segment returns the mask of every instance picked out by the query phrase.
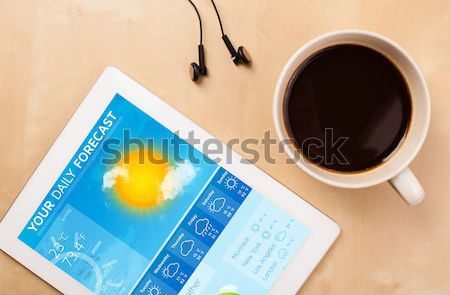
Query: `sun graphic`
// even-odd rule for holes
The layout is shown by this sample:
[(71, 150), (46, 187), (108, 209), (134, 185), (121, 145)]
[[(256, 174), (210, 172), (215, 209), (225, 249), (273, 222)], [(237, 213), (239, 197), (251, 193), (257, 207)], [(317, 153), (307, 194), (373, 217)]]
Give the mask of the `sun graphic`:
[(167, 161), (156, 151), (152, 151), (153, 159), (155, 160), (149, 160), (147, 156), (148, 151), (143, 152), (138, 150), (129, 151), (128, 157), (125, 156), (123, 160), (118, 164), (119, 169), (123, 171), (123, 175), (119, 175), (116, 179), (116, 183), (115, 185), (116, 191), (121, 200), (130, 205), (135, 207), (144, 208), (150, 207), (158, 204), (162, 198), (161, 186), (168, 172), (170, 167)]
[(172, 164), (156, 150), (141, 150), (137, 149), (125, 154), (121, 162), (109, 169), (103, 176), (103, 190), (114, 190), (113, 196), (117, 197), (121, 203), (133, 208), (143, 209), (152, 208), (156, 206), (161, 205), (166, 201), (175, 199), (178, 195), (182, 194), (184, 187), (190, 183), (195, 178), (196, 170), (190, 161), (188, 161)]

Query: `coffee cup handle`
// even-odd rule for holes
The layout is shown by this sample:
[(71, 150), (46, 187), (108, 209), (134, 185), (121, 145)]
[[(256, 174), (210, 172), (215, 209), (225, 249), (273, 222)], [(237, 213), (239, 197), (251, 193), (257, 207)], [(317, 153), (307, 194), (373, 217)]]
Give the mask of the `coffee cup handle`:
[(419, 204), (423, 199), (425, 194), (423, 189), (421, 185), (411, 170), (408, 167), (393, 178), (388, 181), (394, 188), (409, 205), (412, 206)]

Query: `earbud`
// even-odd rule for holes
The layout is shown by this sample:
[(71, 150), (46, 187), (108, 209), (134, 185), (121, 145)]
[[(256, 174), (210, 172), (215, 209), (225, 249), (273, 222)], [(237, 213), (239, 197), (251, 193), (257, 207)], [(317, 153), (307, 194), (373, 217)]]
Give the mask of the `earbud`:
[(225, 44), (231, 55), (232, 60), (236, 65), (240, 63), (247, 65), (251, 63), (251, 57), (248, 51), (242, 46), (239, 47), (237, 51), (235, 49), (228, 37), (227, 35), (223, 35), (222, 38)]
[(202, 75), (206, 75), (207, 73), (207, 69), (205, 63), (204, 53), (204, 49), (202, 44), (201, 43), (198, 47), (199, 60), (199, 64), (198, 64), (194, 62), (191, 63), (189, 69), (190, 76), (192, 81), (198, 81), (198, 80)]
[(192, 62), (189, 67), (189, 71), (190, 75), (192, 81), (198, 81), (200, 77), (200, 76), (208, 74), (207, 73), (207, 69), (205, 63), (204, 51), (203, 42), (203, 36), (202, 23), (200, 15), (197, 8), (194, 3), (190, 0), (187, 1), (191, 4), (195, 11), (197, 15), (199, 23), (200, 34), (200, 38), (198, 48), (199, 59), (199, 63)]
[(247, 65), (250, 64), (251, 60), (250, 54), (248, 52), (243, 46), (240, 46), (237, 51), (235, 49), (227, 35), (224, 32), (223, 26), (219, 12), (215, 4), (214, 0), (210, 0), (213, 6), (216, 13), (217, 18), (219, 22), (221, 32), (222, 36), (222, 39), (231, 55), (232, 60), (234, 63), (236, 65), (240, 63)]

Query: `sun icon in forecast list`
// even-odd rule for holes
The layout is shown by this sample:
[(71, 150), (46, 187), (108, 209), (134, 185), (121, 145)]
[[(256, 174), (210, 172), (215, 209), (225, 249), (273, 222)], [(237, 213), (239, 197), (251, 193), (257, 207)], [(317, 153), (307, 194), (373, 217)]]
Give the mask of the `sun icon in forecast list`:
[(224, 184), (227, 189), (230, 190), (235, 190), (237, 188), (238, 184), (238, 183), (237, 179), (233, 176), (228, 176), (225, 180)]
[(156, 285), (153, 285), (149, 288), (148, 293), (150, 295), (160, 295), (161, 293), (161, 289), (160, 287)]

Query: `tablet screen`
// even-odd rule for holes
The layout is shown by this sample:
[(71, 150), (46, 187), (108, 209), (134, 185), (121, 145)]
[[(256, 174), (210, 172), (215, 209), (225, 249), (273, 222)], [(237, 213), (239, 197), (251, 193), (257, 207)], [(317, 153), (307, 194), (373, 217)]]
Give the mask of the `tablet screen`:
[(117, 93), (19, 235), (19, 239), (93, 292), (113, 294), (262, 294), (268, 291), (290, 259), (301, 246), (310, 233), (310, 229), (263, 197), (264, 192), (258, 192), (206, 156)]

